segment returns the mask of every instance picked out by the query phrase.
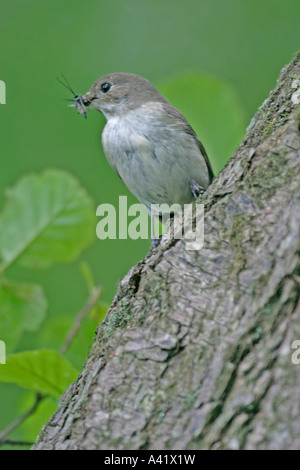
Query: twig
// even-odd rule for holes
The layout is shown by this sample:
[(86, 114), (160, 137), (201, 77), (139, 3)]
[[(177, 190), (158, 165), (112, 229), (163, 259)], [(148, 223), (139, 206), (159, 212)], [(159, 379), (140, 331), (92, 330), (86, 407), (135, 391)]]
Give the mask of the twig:
[(35, 443), (33, 442), (24, 441), (18, 440), (14, 440), (6, 439), (0, 442), (0, 446), (6, 445), (17, 446), (31, 446)]
[(0, 445), (7, 443), (6, 436), (8, 435), (15, 429), (36, 410), (39, 404), (44, 398), (41, 394), (37, 393), (35, 397), (35, 401), (32, 407), (28, 409), (25, 413), (18, 418), (5, 430), (0, 434)]
[(92, 291), (88, 300), (86, 304), (80, 312), (76, 315), (75, 321), (66, 338), (65, 341), (59, 351), (63, 356), (70, 346), (71, 343), (75, 337), (80, 327), (83, 320), (97, 303), (102, 292), (102, 287), (95, 287)]

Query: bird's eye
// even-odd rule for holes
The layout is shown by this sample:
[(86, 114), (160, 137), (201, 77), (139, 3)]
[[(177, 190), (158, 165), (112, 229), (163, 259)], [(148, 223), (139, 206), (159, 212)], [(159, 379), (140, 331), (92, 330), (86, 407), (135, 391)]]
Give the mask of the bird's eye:
[(108, 83), (104, 83), (101, 85), (101, 89), (103, 93), (107, 93), (111, 87), (112, 86)]

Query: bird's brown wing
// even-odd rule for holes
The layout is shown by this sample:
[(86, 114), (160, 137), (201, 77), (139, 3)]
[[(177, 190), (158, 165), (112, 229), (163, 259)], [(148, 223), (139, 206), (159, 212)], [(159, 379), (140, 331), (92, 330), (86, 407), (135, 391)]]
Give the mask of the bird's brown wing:
[(168, 103), (161, 103), (162, 106), (165, 113), (169, 116), (170, 120), (175, 121), (177, 126), (182, 130), (190, 135), (194, 138), (196, 144), (205, 160), (207, 166), (210, 182), (213, 180), (214, 174), (211, 165), (204, 147), (200, 140), (197, 136), (194, 130), (181, 112)]
[[(214, 177), (213, 169), (212, 168), (209, 160), (207, 154), (203, 145), (197, 136), (193, 130), (193, 134), (197, 145), (199, 149), (205, 160), (208, 170), (210, 182), (211, 183)], [(190, 129), (194, 130), (192, 128)]]

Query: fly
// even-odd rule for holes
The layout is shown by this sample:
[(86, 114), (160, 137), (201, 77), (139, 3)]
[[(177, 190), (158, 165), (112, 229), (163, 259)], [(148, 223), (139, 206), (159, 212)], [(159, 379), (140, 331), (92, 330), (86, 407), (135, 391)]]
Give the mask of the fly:
[(73, 94), (74, 97), (73, 100), (69, 99), (65, 100), (68, 101), (72, 101), (72, 104), (68, 105), (70, 107), (75, 107), (77, 110), (79, 114), (83, 115), (85, 119), (87, 118), (86, 111), (86, 107), (82, 96), (75, 93), (70, 85), (70, 84), (66, 77), (61, 73), (64, 83), (60, 78), (56, 77), (59, 82), (60, 83)]

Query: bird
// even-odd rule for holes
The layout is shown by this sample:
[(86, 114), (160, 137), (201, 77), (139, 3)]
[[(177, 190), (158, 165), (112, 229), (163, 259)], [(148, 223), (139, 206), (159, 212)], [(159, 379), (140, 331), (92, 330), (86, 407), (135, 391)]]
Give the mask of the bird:
[(151, 206), (165, 204), (169, 205), (178, 204), (182, 207), (190, 203), (211, 184), (214, 176), (211, 165), (203, 145), (184, 115), (178, 110), (144, 77), (130, 73), (117, 72), (105, 75), (96, 81), (87, 93), (81, 96), (75, 94), (73, 106), (77, 108), (78, 112), (86, 117), (86, 107), (94, 108), (103, 114), (107, 121), (102, 133), (102, 144), (104, 152), (109, 163), (123, 181), (132, 194), (146, 207), (151, 217), (151, 240), (154, 248), (159, 242), (154, 232), (154, 217), (160, 214), (151, 212)]

